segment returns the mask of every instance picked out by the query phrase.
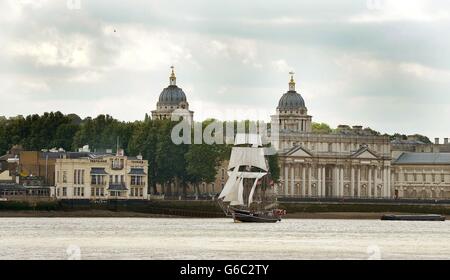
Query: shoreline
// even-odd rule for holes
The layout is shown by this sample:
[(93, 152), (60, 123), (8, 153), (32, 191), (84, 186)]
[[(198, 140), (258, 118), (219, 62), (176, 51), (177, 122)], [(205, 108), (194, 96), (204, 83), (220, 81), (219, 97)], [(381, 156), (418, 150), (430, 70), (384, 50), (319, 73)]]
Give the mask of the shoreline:
[[(0, 211), (0, 218), (188, 218), (200, 218), (204, 219), (206, 217), (190, 217), (174, 215), (160, 214), (147, 213), (127, 211), (90, 210), (88, 211), (84, 210), (72, 211), (41, 211), (23, 210), (21, 211)], [(297, 212), (288, 214), (283, 218), (288, 219), (370, 219), (375, 220), (380, 219), (383, 214), (401, 214), (396, 212), (316, 212), (318, 213), (310, 212)], [(446, 219), (450, 219), (450, 215), (444, 215)]]

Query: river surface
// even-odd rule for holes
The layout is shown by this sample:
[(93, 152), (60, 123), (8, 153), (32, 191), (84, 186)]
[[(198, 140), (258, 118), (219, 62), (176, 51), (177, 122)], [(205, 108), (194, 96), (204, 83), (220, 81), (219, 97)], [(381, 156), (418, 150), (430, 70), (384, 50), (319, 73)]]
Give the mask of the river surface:
[(287, 219), (275, 224), (255, 224), (233, 223), (231, 219), (149, 218), (0, 218), (0, 259), (254, 259), (450, 259), (450, 222), (421, 222), (362, 220)]

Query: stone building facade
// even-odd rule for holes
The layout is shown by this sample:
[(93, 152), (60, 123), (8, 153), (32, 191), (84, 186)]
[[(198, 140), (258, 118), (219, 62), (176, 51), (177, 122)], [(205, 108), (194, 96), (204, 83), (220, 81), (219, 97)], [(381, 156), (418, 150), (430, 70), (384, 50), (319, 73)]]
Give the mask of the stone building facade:
[(410, 198), (435, 199), (450, 198), (450, 153), (416, 152), (403, 152), (398, 158), (393, 161), (394, 185), (393, 187), (394, 191), (393, 196), (399, 198)]
[(56, 195), (57, 199), (86, 199), (95, 200), (118, 199), (147, 199), (148, 183), (147, 177), (148, 169), (148, 162), (140, 157), (130, 157), (126, 156), (122, 153), (101, 155), (90, 153), (85, 154), (74, 154), (56, 159), (55, 167)]
[(370, 135), (360, 128), (356, 127), (333, 134), (314, 134), (311, 127), (312, 117), (307, 114), (307, 109), (303, 97), (295, 90), (295, 82), (292, 76), (289, 85), (289, 90), (281, 97), (276, 110), (276, 114), (271, 117), (272, 127), (279, 127), (277, 140), (272, 143), (279, 154), (281, 169), (281, 182), (277, 191), (279, 195), (308, 197), (390, 197), (392, 192), (391, 187), (391, 159), (389, 138), (385, 136)]
[[(389, 136), (383, 136), (361, 126), (340, 126), (334, 132), (327, 134), (314, 133), (312, 127), (312, 117), (309, 113), (303, 96), (296, 89), (293, 73), (291, 75), (287, 91), (280, 98), (275, 114), (271, 116), (271, 128), (277, 128), (277, 137), (272, 137), (272, 144), (279, 154), (280, 172), (280, 183), (276, 186), (278, 195), (284, 196), (337, 198), (425, 198), (450, 199), (450, 148), (450, 144), (447, 137), (441, 144), (437, 138), (434, 143), (424, 143), (412, 135), (406, 140), (390, 140)], [(185, 109), (185, 116), (192, 120), (194, 114), (189, 109), (185, 93), (176, 86), (176, 78), (172, 67), (169, 86), (162, 91), (157, 104), (157, 109), (152, 112), (152, 119), (166, 119), (177, 109)], [(219, 193), (228, 178), (226, 161), (218, 169), (216, 180), (212, 183), (202, 183), (199, 187), (200, 194), (213, 195)], [(167, 187), (158, 186), (158, 192), (167, 193)], [(190, 188), (191, 193), (195, 192), (194, 188)]]

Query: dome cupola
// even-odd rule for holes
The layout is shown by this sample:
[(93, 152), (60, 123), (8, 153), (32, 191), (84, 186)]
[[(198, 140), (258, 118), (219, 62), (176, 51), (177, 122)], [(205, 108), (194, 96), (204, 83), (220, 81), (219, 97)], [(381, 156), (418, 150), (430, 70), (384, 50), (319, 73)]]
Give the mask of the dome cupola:
[(277, 109), (280, 110), (286, 110), (301, 109), (306, 108), (305, 103), (303, 98), (300, 94), (296, 92), (295, 87), (295, 82), (293, 76), (294, 72), (290, 72), (291, 78), (289, 84), (289, 90), (280, 98)]
[(158, 103), (157, 106), (166, 105), (178, 105), (182, 102), (187, 102), (186, 95), (183, 90), (176, 85), (176, 77), (174, 72), (174, 68), (175, 67), (171, 66), (172, 71), (170, 76), (169, 78), (169, 82), (170, 82), (168, 87), (164, 88), (159, 97)]

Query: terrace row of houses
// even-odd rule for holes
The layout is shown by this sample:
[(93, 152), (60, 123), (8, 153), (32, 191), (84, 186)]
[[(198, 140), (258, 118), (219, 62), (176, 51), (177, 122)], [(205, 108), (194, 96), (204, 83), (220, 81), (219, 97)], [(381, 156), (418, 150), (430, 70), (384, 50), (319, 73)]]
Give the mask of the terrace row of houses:
[(24, 151), (16, 145), (10, 152), (0, 158), (0, 197), (14, 199), (111, 199), (147, 199), (148, 187), (147, 175), (149, 163), (140, 156), (134, 157), (126, 156), (120, 148), (114, 155), (112, 151), (100, 152), (91, 152), (87, 146), (76, 152), (68, 152), (60, 150), (42, 151)]

